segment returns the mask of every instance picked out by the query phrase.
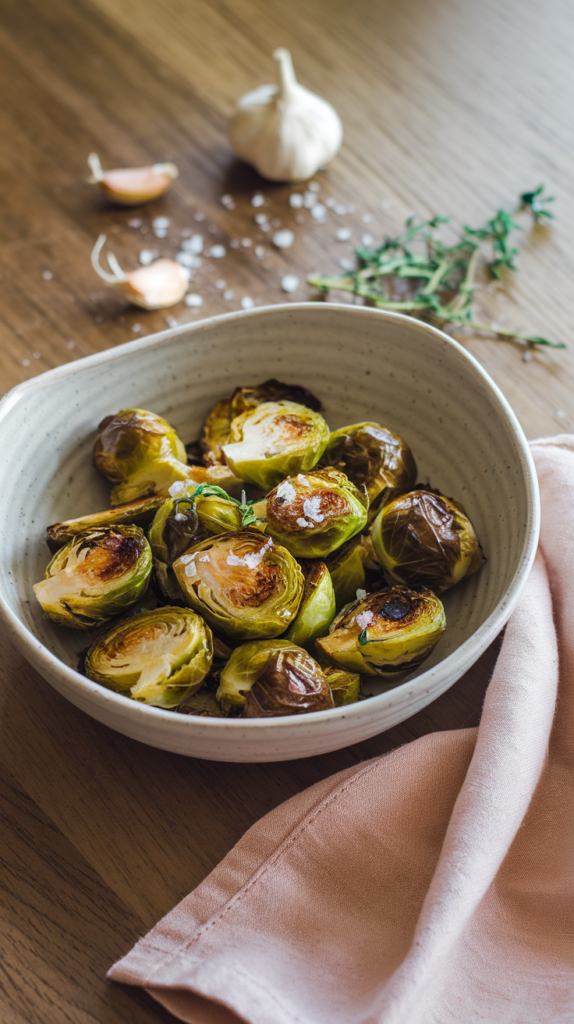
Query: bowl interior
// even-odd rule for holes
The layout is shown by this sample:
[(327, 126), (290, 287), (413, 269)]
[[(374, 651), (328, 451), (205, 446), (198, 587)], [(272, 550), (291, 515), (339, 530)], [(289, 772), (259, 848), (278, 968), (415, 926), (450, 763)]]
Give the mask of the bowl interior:
[[(448, 626), (446, 634), (419, 673), (441, 661), (470, 639), (505, 597), (533, 542), (532, 476), (520, 431), (484, 372), (449, 338), (415, 321), (362, 308), (310, 303), (263, 309), (226, 316), (168, 332), (62, 368), (30, 382), (6, 397), (0, 422), (0, 436), (4, 458), (1, 474), (0, 505), (4, 527), (0, 587), (2, 598), (22, 624), (64, 663), (74, 669), (91, 635), (59, 628), (44, 617), (31, 588), (42, 577), (49, 557), (43, 534), (47, 524), (108, 507), (109, 486), (92, 466), (91, 453), (95, 429), (104, 416), (130, 406), (146, 407), (167, 417), (185, 442), (196, 439), (209, 406), (239, 385), (256, 383), (271, 377), (304, 385), (316, 393), (325, 405), (325, 416), (332, 429), (364, 420), (376, 420), (396, 431), (410, 444), (418, 465), (418, 479), (461, 501), (472, 520), (488, 560), (480, 572), (444, 595)], [(374, 681), (366, 690), (374, 693), (389, 688)]]

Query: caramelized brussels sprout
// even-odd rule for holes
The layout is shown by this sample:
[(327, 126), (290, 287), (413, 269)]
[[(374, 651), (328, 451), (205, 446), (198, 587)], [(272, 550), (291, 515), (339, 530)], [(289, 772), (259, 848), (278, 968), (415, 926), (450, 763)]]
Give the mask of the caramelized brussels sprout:
[(157, 509), (161, 507), (165, 499), (155, 496), (142, 499), (104, 511), (90, 514), (76, 519), (57, 523), (47, 527), (46, 533), (48, 546), (53, 553), (78, 534), (89, 530), (107, 526), (129, 524), (143, 527), (148, 525), (152, 520)]
[(348, 479), (342, 472), (332, 469), (314, 471), (287, 478), (266, 497), (267, 531), (271, 536), (290, 550), (297, 558), (320, 558), (326, 556), (360, 531), (366, 525), (368, 500)]
[(165, 419), (151, 412), (137, 408), (122, 411), (115, 415), (107, 417), (100, 423), (94, 446), (93, 457), (96, 467), (115, 485), (112, 491), (112, 504), (123, 504), (151, 494), (160, 493), (176, 481), (184, 481), (188, 479), (186, 450), (178, 435)]
[(206, 529), (212, 533), (220, 533), (239, 530), (243, 527), (250, 527), (264, 531), (266, 526), (265, 521), (260, 521), (254, 509), (253, 501), (245, 501), (244, 494), (241, 501), (228, 495), (222, 488), (210, 485), (201, 485), (192, 492), (200, 520)]
[(88, 629), (103, 623), (113, 616), (125, 611), (142, 596), (147, 588), (152, 565), (151, 549), (140, 527), (128, 525), (119, 525), (87, 531), (74, 537), (54, 555), (47, 568), (44, 580), (34, 585), (35, 595), (47, 615), (59, 624), (77, 629)]
[(226, 717), (213, 693), (207, 692), (200, 690), (200, 691), (185, 698), (184, 702), (177, 708), (177, 712), (183, 714), (200, 717), (212, 717), (221, 718)]
[(228, 465), (235, 476), (268, 491), (286, 477), (312, 468), (321, 456), (329, 438), (329, 428), (321, 415), (305, 406), (286, 400), (276, 402), (265, 402), (233, 419), (231, 423), (229, 439), (222, 449)]
[(231, 398), (218, 402), (210, 411), (206, 419), (202, 434), (201, 444), (206, 465), (225, 464), (225, 459), (222, 448), (229, 436), (232, 419), (255, 408), (264, 402), (275, 402), (286, 399), (312, 409), (317, 412), (321, 412), (321, 403), (313, 394), (306, 389), (297, 385), (288, 385), (271, 378), (256, 387), (238, 387)]
[(346, 605), (356, 599), (357, 591), (365, 590), (366, 577), (362, 551), (361, 538), (355, 537), (340, 547), (327, 558), (326, 563), (330, 573), (334, 589), (336, 602), (337, 613)]
[(224, 710), (228, 712), (243, 708), (244, 717), (260, 717), (281, 716), (328, 709), (334, 706), (331, 690), (319, 665), (306, 651), (285, 640), (255, 641), (243, 645), (235, 650), (221, 674), (217, 698)]
[(301, 647), (312, 643), (317, 638), (326, 634), (336, 612), (334, 590), (329, 572), (324, 562), (312, 562), (305, 573), (305, 585), (302, 600), (297, 615), (286, 634), (286, 639)]
[(194, 546), (174, 563), (174, 569), (187, 603), (203, 615), (212, 628), (219, 630), (230, 637), (240, 639), (274, 637), (285, 631), (297, 614), (304, 587), (303, 575), (298, 564), (288, 551), (257, 531), (248, 529), (213, 536)]
[(358, 701), (360, 693), (361, 678), (359, 674), (348, 671), (338, 667), (331, 666), (327, 666), (322, 668), (331, 690), (335, 706), (338, 707), (350, 704)]
[(212, 664), (213, 650), (211, 631), (198, 614), (186, 608), (168, 606), (146, 611), (114, 624), (105, 631), (90, 648), (85, 659), (85, 672), (90, 679), (135, 700), (161, 708), (173, 708), (199, 689)]
[(198, 542), (206, 537), (206, 532), (202, 527), (193, 497), (178, 497), (165, 499), (156, 513), (148, 533), (148, 538), (154, 558), (170, 566), (193, 544)]
[(460, 504), (452, 499), (428, 491), (418, 490), (401, 496), (380, 510), (373, 526), (371, 536), (375, 554), (389, 580), (409, 586), (427, 586), (439, 593), (456, 584), (463, 578), (476, 572), (482, 565), (482, 552), (473, 527)]
[(430, 653), (440, 638), (446, 626), (444, 608), (439, 598), (429, 589), (415, 591), (399, 585), (360, 599), (343, 609), (332, 624), (329, 635), (316, 641), (316, 649), (334, 664), (354, 672), (372, 675), (384, 675), (411, 670), (419, 666)]
[(366, 489), (369, 499), (369, 518), (373, 518), (376, 509), (397, 495), (409, 490), (415, 485), (417, 471), (415, 461), (408, 445), (396, 434), (377, 423), (366, 422), (345, 427), (331, 433), (329, 442), (320, 462), (321, 467), (332, 466), (344, 472), (357, 487)]

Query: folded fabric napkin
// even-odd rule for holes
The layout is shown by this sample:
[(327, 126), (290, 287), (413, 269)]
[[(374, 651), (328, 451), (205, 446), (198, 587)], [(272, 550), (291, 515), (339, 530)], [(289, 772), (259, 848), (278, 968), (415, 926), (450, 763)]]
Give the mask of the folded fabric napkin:
[(144, 987), (177, 1017), (192, 1024), (413, 1024), (464, 1024), (473, 1020), (495, 1024), (573, 1024), (574, 1011), (574, 436), (562, 436), (532, 443), (542, 494), (542, 533), (535, 567), (509, 624), (486, 699), (480, 728), (433, 734), (321, 782), (282, 805), (253, 827), (209, 877), (109, 971), (110, 979)]

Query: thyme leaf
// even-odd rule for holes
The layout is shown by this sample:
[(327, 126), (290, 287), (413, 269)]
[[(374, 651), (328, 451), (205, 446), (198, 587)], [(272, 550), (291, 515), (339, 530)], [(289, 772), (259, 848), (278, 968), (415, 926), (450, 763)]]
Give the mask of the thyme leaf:
[(540, 185), (536, 190), (520, 194), (518, 206), (511, 212), (500, 208), (482, 227), (474, 228), (464, 224), (455, 244), (447, 246), (440, 235), (440, 227), (450, 222), (448, 217), (438, 216), (418, 223), (412, 215), (405, 223), (405, 230), (395, 238), (386, 237), (378, 247), (361, 247), (356, 249), (357, 269), (335, 276), (309, 275), (308, 282), (326, 295), (332, 290), (349, 291), (378, 308), (403, 312), (432, 322), (443, 327), (450, 325), (455, 331), (464, 327), (493, 334), (502, 340), (523, 341), (530, 349), (539, 345), (565, 349), (565, 344), (537, 336), (523, 334), (476, 322), (473, 315), (473, 296), (478, 287), (477, 272), (484, 266), (491, 277), (500, 280), (509, 272), (516, 272), (518, 249), (513, 243), (513, 235), (520, 227), (515, 218), (523, 211), (529, 211), (536, 223), (543, 222), (554, 216), (546, 207), (555, 198), (544, 194), (544, 186)]

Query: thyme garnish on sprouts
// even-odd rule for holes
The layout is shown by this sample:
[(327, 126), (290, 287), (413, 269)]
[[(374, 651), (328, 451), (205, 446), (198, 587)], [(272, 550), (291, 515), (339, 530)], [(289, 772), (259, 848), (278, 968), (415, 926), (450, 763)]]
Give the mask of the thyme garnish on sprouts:
[(327, 294), (331, 289), (349, 291), (379, 308), (402, 312), (427, 320), (441, 327), (468, 328), (492, 334), (502, 339), (523, 341), (530, 349), (540, 345), (565, 349), (563, 343), (532, 335), (527, 335), (476, 321), (473, 316), (473, 294), (480, 286), (477, 282), (477, 274), (483, 266), (491, 278), (500, 280), (506, 271), (516, 271), (515, 257), (518, 251), (512, 243), (513, 232), (520, 229), (514, 218), (524, 210), (530, 210), (535, 222), (547, 222), (553, 215), (547, 207), (554, 199), (544, 195), (544, 186), (522, 194), (517, 208), (511, 212), (501, 209), (482, 227), (474, 228), (464, 225), (455, 244), (448, 246), (440, 238), (440, 226), (449, 222), (449, 218), (440, 216), (418, 223), (411, 217), (405, 222), (405, 231), (395, 238), (387, 238), (379, 248), (356, 248), (357, 268), (340, 276), (310, 275), (308, 282)]

